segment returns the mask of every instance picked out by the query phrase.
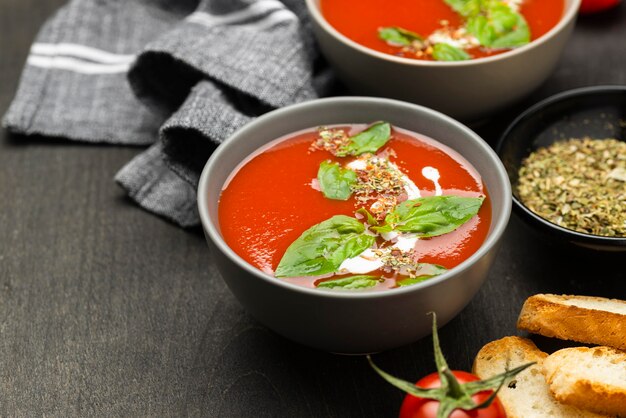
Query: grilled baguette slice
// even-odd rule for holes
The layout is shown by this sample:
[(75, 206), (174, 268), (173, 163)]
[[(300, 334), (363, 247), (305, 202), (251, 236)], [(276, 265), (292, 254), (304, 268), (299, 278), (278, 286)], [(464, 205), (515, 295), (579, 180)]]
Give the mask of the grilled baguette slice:
[(500, 390), (498, 397), (504, 408), (508, 418), (593, 418), (606, 416), (582, 410), (576, 407), (563, 404), (554, 399), (550, 393), (544, 376), (542, 372), (542, 363), (547, 356), (547, 354), (539, 350), (531, 340), (513, 336), (504, 338), (486, 344), (478, 353), (473, 366), (473, 372), (482, 379), (488, 378), (512, 368), (531, 362), (537, 363), (517, 375), (511, 383)]
[(560, 402), (600, 413), (626, 416), (626, 352), (609, 347), (578, 347), (559, 350), (547, 357), (543, 364), (543, 370), (551, 393)]
[(525, 301), (517, 323), (518, 329), (550, 337), (555, 337), (561, 339), (613, 347), (622, 350), (626, 350), (626, 301), (596, 297), (543, 294), (539, 294), (530, 297)]

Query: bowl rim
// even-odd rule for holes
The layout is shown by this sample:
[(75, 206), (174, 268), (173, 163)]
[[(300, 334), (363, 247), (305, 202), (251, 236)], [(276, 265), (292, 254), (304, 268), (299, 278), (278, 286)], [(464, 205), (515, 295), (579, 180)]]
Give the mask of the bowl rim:
[[(349, 299), (394, 298), (409, 294), (437, 284), (470, 268), (496, 245), (504, 232), (508, 223), (512, 207), (510, 183), (504, 167), (494, 150), (479, 136), (466, 126), (446, 115), (425, 107), (401, 101), (381, 98), (344, 96), (312, 100), (271, 111), (250, 122), (238, 130), (217, 147), (205, 165), (198, 184), (197, 193), (198, 212), (207, 237), (232, 262), (252, 275), (272, 286), (310, 296), (334, 299)], [(226, 244), (217, 227), (210, 219), (207, 194), (210, 174), (214, 169), (218, 160), (232, 148), (236, 148), (237, 138), (244, 138), (254, 131), (259, 123), (271, 122), (276, 124), (282, 117), (289, 117), (293, 111), (314, 111), (319, 107), (327, 106), (332, 104), (344, 106), (366, 104), (391, 107), (403, 107), (419, 115), (429, 115), (462, 131), (470, 143), (482, 151), (490, 166), (497, 172), (497, 181), (501, 183), (503, 198), (501, 214), (498, 218), (492, 216), (491, 229), (481, 246), (463, 262), (441, 275), (411, 286), (367, 292), (322, 291), (279, 280), (275, 277), (261, 271), (244, 260)]]
[(305, 0), (309, 14), (325, 32), (329, 34), (339, 42), (370, 56), (399, 64), (411, 66), (438, 67), (459, 67), (479, 65), (485, 63), (503, 60), (523, 53), (528, 50), (533, 49), (553, 38), (565, 28), (576, 16), (582, 0), (564, 0), (565, 4), (564, 12), (557, 24), (540, 37), (521, 47), (510, 50), (493, 56), (477, 58), (463, 61), (429, 61), (399, 57), (381, 52), (375, 50), (364, 46), (352, 40), (338, 31), (326, 20), (322, 14), (318, 4), (320, 0)]
[[(601, 85), (599, 86), (590, 86), (567, 90), (553, 95), (538, 102), (526, 109), (511, 122), (500, 137), (495, 147), (495, 151), (500, 158), (504, 147), (509, 140), (509, 136), (514, 129), (516, 129), (517, 125), (528, 119), (532, 119), (549, 107), (569, 99), (579, 97), (600, 95), (602, 94), (620, 92), (626, 93), (626, 85)], [(609, 237), (585, 233), (569, 229), (553, 223), (537, 214), (532, 211), (517, 198), (512, 191), (512, 199), (515, 209), (527, 215), (529, 218), (534, 220), (544, 227), (580, 242), (584, 242), (592, 244), (626, 245), (626, 237)], [(507, 176), (512, 184), (509, 176), (507, 170)], [(513, 183), (511, 187), (513, 192)]]

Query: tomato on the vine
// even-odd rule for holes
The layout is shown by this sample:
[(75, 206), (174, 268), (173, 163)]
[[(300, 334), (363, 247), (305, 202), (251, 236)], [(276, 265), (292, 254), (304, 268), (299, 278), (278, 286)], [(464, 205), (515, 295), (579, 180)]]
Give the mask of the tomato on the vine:
[(450, 369), (441, 350), (437, 331), (436, 314), (432, 312), (433, 320), (432, 331), (434, 354), (437, 372), (428, 375), (420, 380), (415, 384), (392, 375), (381, 369), (367, 356), (371, 366), (384, 380), (407, 393), (401, 408), (399, 418), (505, 418), (506, 414), (496, 395), (506, 382), (534, 363), (528, 363), (483, 380), (469, 373)]
[[(399, 418), (436, 418), (439, 406), (439, 401), (432, 399), (420, 398), (410, 394), (407, 394), (400, 409)], [(457, 409), (452, 412), (449, 418), (506, 418), (505, 411), (497, 398), (488, 407), (481, 409), (476, 409), (468, 411)], [(427, 389), (441, 387), (441, 381), (438, 373), (432, 373), (417, 381), (416, 386)], [(479, 380), (479, 378), (472, 374), (464, 371), (453, 370), (452, 373), (460, 384)], [(472, 398), (477, 404), (481, 404), (487, 400), (493, 391), (489, 390), (473, 394)]]

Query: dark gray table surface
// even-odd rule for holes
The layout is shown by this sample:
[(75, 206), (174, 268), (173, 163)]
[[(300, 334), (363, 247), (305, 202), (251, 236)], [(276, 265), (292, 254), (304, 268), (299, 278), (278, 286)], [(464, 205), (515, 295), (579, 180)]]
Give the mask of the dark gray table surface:
[[(403, 395), (376, 376), (361, 357), (338, 356), (315, 351), (283, 339), (251, 319), (231, 295), (214, 268), (200, 231), (184, 231), (135, 207), (112, 181), (113, 174), (141, 149), (79, 144), (43, 138), (27, 140), (2, 133), (0, 143), (0, 416), (158, 416), (271, 417), (391, 417), (396, 414)], [(469, 306), (440, 332), (444, 350), (453, 368), (468, 369), (477, 350), (490, 340), (517, 333), (514, 325), (524, 298), (537, 292), (551, 292), (626, 297), (626, 254), (587, 251), (550, 240), (532, 230), (514, 215), (504, 238), (502, 249), (485, 285)], [(550, 79), (525, 102), (478, 129), (492, 145), (507, 122), (525, 106), (558, 91), (581, 86), (626, 83), (626, 4), (599, 16), (580, 18), (560, 64)], [(9, 107), (30, 43), (42, 22), (64, 0), (0, 0), (0, 115)], [(390, 371), (412, 380), (434, 370), (430, 338), (376, 356), (379, 363)]]

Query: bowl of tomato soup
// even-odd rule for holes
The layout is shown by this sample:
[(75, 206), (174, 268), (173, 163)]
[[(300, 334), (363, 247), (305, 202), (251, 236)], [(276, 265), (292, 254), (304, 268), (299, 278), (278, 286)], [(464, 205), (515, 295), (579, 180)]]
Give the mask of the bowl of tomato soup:
[(322, 51), (344, 82), (354, 93), (401, 99), (434, 108), (456, 118), (471, 121), (485, 118), (502, 107), (514, 103), (540, 85), (554, 69), (573, 27), (580, 0), (494, 0), (490, 1), (460, 0), (306, 0), (315, 33)]
[(502, 164), (490, 147), (467, 127), (438, 112), (420, 106), (387, 99), (346, 97), (316, 100), (273, 111), (251, 122), (219, 146), (205, 166), (198, 186), (198, 208), (209, 247), (223, 278), (240, 303), (258, 320), (281, 335), (308, 346), (337, 353), (369, 353), (404, 345), (430, 334), (428, 311), (436, 311), (442, 324), (453, 318), (471, 299), (485, 279), (511, 211), (510, 185)]

